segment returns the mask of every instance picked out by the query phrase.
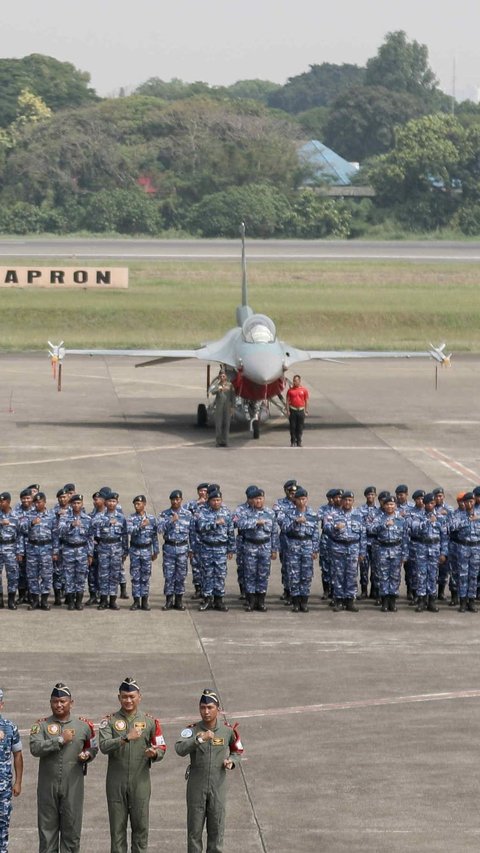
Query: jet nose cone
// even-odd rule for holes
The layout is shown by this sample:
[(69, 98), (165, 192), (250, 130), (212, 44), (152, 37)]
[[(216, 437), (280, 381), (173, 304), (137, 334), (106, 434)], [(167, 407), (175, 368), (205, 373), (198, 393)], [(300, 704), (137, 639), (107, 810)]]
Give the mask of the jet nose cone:
[(244, 375), (257, 384), (262, 385), (271, 383), (283, 375), (283, 368), (281, 356), (278, 353), (269, 351), (269, 345), (260, 346), (254, 345), (255, 351), (249, 354), (243, 361), (243, 369)]

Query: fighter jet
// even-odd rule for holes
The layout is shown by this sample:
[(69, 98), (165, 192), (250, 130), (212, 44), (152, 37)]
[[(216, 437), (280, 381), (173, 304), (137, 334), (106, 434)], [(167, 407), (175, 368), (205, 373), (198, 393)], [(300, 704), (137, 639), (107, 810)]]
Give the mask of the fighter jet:
[[(430, 345), (430, 349), (422, 352), (396, 351), (387, 352), (302, 350), (278, 339), (274, 322), (268, 315), (255, 313), (248, 303), (248, 294), (245, 240), (245, 227), (243, 223), (240, 230), (242, 245), (242, 301), (236, 310), (236, 326), (227, 331), (221, 339), (207, 343), (196, 349), (181, 350), (69, 349), (64, 347), (64, 342), (54, 346), (49, 340), (49, 354), (54, 363), (61, 363), (66, 355), (83, 355), (107, 357), (118, 356), (148, 359), (135, 366), (142, 367), (156, 365), (182, 359), (198, 359), (207, 363), (216, 362), (226, 371), (236, 391), (234, 419), (248, 424), (254, 438), (258, 438), (260, 434), (260, 424), (270, 417), (272, 405), (286, 415), (283, 393), (289, 383), (285, 373), (294, 365), (311, 360), (337, 361), (362, 358), (431, 358), (441, 365), (449, 364), (451, 355), (445, 355), (445, 342), (438, 346)], [(214, 414), (215, 399), (207, 392), (207, 403), (199, 403), (197, 411), (197, 426), (205, 426)]]

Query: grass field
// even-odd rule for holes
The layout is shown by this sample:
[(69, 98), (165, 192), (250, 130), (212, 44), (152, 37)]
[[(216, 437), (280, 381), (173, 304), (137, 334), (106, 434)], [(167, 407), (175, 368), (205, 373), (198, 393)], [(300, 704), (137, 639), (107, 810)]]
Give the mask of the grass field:
[[(313, 348), (424, 349), (427, 343), (446, 340), (448, 350), (480, 352), (480, 316), (479, 271), (475, 265), (458, 263), (362, 262), (282, 262), (249, 264), (249, 302), (255, 311), (268, 314), (275, 321), (279, 337), (299, 346)], [(130, 264), (130, 285), (127, 291), (0, 289), (0, 351), (46, 349), (46, 339), (56, 342), (64, 340), (67, 347), (192, 347), (220, 336), (235, 323), (234, 312), (240, 300), (241, 271), (238, 262), (139, 262)], [(18, 265), (27, 265), (23, 258)]]

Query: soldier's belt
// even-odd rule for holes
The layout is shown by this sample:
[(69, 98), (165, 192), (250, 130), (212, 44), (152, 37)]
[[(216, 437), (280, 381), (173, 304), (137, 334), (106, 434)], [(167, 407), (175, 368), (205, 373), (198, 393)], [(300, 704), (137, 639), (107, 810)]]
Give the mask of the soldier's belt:
[(480, 544), (480, 540), (478, 539), (473, 539), (475, 540), (470, 539), (466, 540), (462, 539), (457, 539), (458, 544), (473, 546), (471, 545), (476, 545)]
[(360, 540), (359, 538), (353, 539), (337, 539), (333, 538), (333, 540), (335, 544), (346, 545), (353, 544), (357, 544), (361, 541)]
[(259, 539), (247, 537), (244, 537), (246, 542), (247, 542), (251, 544), (264, 544), (271, 541), (271, 537), (270, 537)]
[(401, 539), (400, 540), (382, 541), (378, 541), (378, 544), (382, 547), (388, 547), (397, 546), (403, 543)]
[(152, 543), (145, 543), (139, 544), (132, 542), (131, 543), (131, 547), (137, 549), (145, 549), (150, 548), (152, 547)]
[(30, 539), (29, 537), (28, 541), (30, 544), (37, 545), (41, 545), (52, 544), (52, 539), (44, 539), (38, 540)]
[(170, 545), (173, 546), (182, 546), (188, 544), (188, 539), (182, 540), (176, 540), (164, 539), (164, 544)]
[(293, 533), (287, 533), (287, 538), (301, 541), (314, 539), (313, 538), (313, 536), (305, 535), (301, 535)]
[(224, 540), (215, 540), (213, 541), (201, 540), (201, 544), (205, 546), (213, 547), (217, 546), (226, 545), (228, 541)]
[(65, 548), (78, 548), (85, 547), (87, 546), (87, 542), (80, 542), (76, 543), (62, 542), (62, 546)]
[(421, 537), (412, 537), (412, 541), (415, 542), (423, 544), (437, 544), (441, 541), (439, 537), (435, 538)]
[(99, 540), (99, 544), (121, 544), (121, 537), (117, 537), (119, 538), (100, 538)]

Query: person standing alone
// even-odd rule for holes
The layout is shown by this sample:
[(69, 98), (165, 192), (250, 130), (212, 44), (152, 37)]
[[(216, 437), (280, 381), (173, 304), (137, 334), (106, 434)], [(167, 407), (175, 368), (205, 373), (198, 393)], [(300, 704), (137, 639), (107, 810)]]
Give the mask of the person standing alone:
[(292, 386), (288, 389), (286, 396), (286, 409), (289, 419), (290, 429), (291, 447), (302, 447), (302, 441), (305, 417), (308, 413), (309, 392), (301, 383), (301, 376), (297, 374), (293, 378)]

